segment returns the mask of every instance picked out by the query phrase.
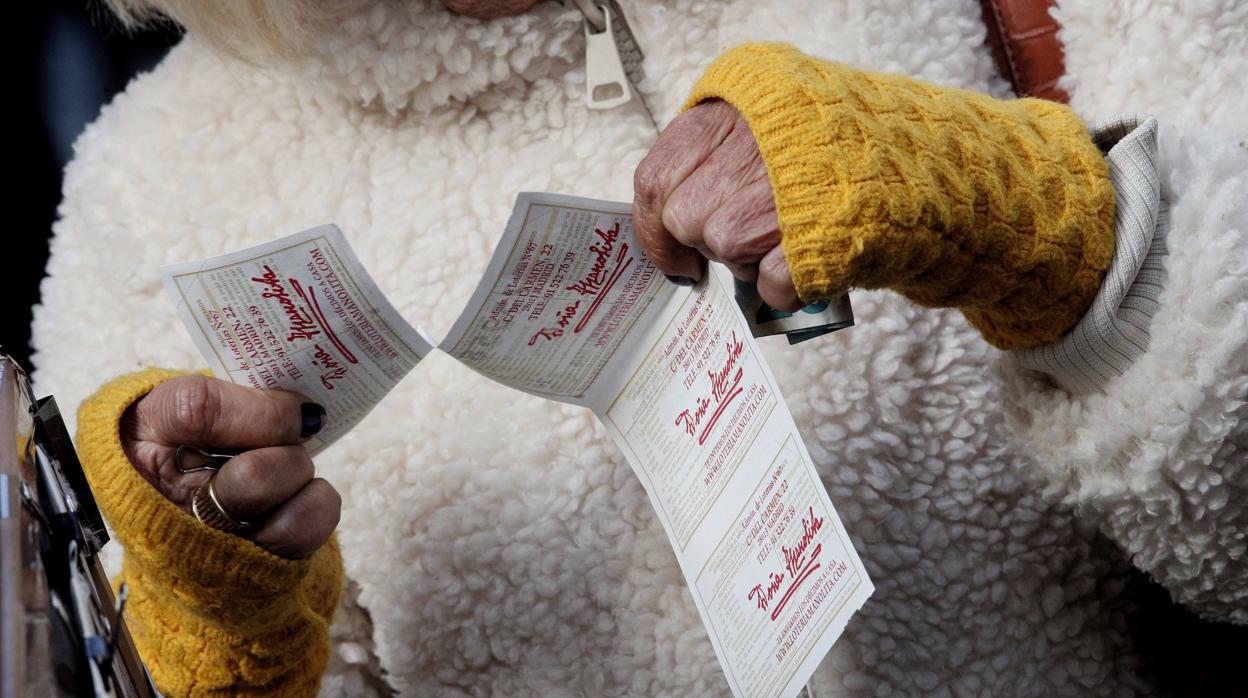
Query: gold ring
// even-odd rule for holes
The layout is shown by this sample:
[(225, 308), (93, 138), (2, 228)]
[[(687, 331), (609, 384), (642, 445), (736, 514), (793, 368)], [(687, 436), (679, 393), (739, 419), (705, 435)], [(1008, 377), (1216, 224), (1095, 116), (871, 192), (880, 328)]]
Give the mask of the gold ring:
[(192, 512), (197, 520), (209, 526), (227, 533), (239, 534), (248, 530), (252, 527), (251, 523), (243, 521), (229, 514), (220, 503), (214, 487), (215, 475), (195, 490), (192, 502)]

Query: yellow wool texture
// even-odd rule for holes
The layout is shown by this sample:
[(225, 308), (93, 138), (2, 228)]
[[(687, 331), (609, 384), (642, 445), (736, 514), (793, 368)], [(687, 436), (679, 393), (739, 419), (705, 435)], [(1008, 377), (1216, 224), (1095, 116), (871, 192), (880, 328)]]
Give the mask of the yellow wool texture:
[(1090, 138), (1085, 124), (1065, 105), (1034, 99), (998, 100), (972, 91), (939, 87), (896, 75), (871, 73), (812, 58), (785, 44), (751, 44), (732, 50), (716, 61), (696, 85), (686, 106), (721, 98), (743, 113), (758, 143), (773, 187), (785, 254), (798, 295), (806, 301), (839, 295), (853, 288), (890, 288), (927, 307), (958, 307), (991, 344), (1004, 349), (1018, 349), (1056, 341), (1082, 317), (1096, 295), (1114, 252), (1115, 195), (1104, 158)]
[(174, 505), (143, 479), (127, 459), (120, 440), (120, 421), (127, 408), (177, 372), (154, 369), (117, 378), (83, 403), (79, 411), (78, 452), (96, 500), (126, 551), (122, 574), (116, 583), (129, 583), (128, 623), (139, 651), (160, 691), (169, 696), (315, 696), (329, 655), (329, 624), (341, 590), (342, 562), (336, 538), (307, 560), (288, 560), (273, 555), (245, 539), (207, 527)]

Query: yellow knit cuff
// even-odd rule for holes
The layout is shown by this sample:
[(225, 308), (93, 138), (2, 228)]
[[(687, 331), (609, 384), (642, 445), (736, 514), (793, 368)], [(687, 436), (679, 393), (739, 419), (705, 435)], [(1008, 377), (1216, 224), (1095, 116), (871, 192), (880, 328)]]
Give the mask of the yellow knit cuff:
[(115, 379), (85, 401), (79, 409), (77, 448), (94, 495), (132, 562), (150, 569), (160, 569), (179, 582), (178, 595), (191, 605), (199, 605), (227, 591), (233, 603), (291, 593), (308, 571), (309, 560), (289, 560), (273, 555), (248, 540), (207, 527), (166, 499), (140, 475), (125, 455), (120, 436), (120, 422), (126, 410), (162, 382), (182, 374), (175, 371), (152, 369)]
[(729, 51), (716, 60), (696, 84), (685, 105), (685, 110), (708, 99), (721, 99), (733, 105), (748, 122), (758, 144), (773, 188), (785, 254), (798, 296), (807, 303), (846, 292), (852, 282), (846, 262), (850, 255), (827, 249), (830, 242), (821, 231), (821, 216), (839, 192), (836, 180), (848, 176), (834, 146), (834, 131), (823, 117), (818, 90), (826, 88), (827, 80), (818, 70), (818, 63), (787, 44), (748, 44)]
[(271, 554), (247, 540), (207, 527), (172, 504), (143, 478), (125, 456), (120, 437), (120, 422), (126, 410), (160, 383), (180, 373), (161, 370), (150, 370), (116, 379), (83, 403), (79, 411), (78, 451), (95, 497), (127, 552), (122, 577), (131, 585), (130, 626), (136, 643), (159, 689), (167, 694), (191, 696), (314, 696), (329, 656), (328, 627), (341, 590), (342, 562), (336, 537), (307, 560), (287, 560)]
[(853, 288), (891, 288), (924, 307), (958, 307), (993, 345), (1010, 350), (1057, 340), (1083, 316), (1096, 294), (1113, 253), (1115, 197), (1107, 166), (1081, 120), (1066, 106), (1038, 100), (999, 100), (966, 90), (931, 85), (902, 76), (872, 73), (812, 58), (786, 45), (752, 44), (725, 53), (707, 71), (691, 93), (689, 105), (713, 98), (724, 99), (739, 111), (752, 130), (772, 186), (784, 252), (798, 296), (805, 301), (839, 295)]

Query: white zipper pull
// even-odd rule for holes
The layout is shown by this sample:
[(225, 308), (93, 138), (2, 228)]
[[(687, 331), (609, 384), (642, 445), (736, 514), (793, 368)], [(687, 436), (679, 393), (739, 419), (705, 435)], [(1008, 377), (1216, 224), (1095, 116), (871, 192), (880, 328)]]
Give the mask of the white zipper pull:
[(591, 20), (597, 18), (578, 0), (577, 4), (586, 18), (584, 29), (586, 45), (586, 92), (588, 108), (600, 110), (611, 109), (629, 103), (632, 98), (632, 89), (618, 50), (613, 14), (609, 8), (600, 8), (590, 2), (590, 6), (599, 11), (602, 21), (602, 29), (596, 32)]
[(617, 0), (583, 0), (570, 0), (584, 16), (586, 45), (587, 106), (599, 110), (611, 109), (629, 103), (634, 98), (658, 135), (659, 129), (656, 119), (638, 86), (644, 78), (643, 66), (644, 55)]

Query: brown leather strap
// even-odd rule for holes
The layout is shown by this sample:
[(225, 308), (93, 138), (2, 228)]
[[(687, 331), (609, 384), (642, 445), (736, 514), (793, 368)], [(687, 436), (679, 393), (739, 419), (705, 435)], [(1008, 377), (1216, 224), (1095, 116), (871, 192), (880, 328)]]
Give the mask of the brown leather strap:
[(1064, 73), (1064, 53), (1056, 33), (1061, 27), (1049, 12), (1057, 0), (981, 0), (984, 21), (988, 30), (988, 43), (992, 49), (998, 72), (1009, 82), (1018, 96), (1031, 96), (1066, 103), (1069, 95), (1057, 87), (1058, 80)]

